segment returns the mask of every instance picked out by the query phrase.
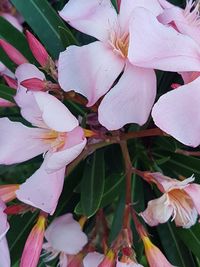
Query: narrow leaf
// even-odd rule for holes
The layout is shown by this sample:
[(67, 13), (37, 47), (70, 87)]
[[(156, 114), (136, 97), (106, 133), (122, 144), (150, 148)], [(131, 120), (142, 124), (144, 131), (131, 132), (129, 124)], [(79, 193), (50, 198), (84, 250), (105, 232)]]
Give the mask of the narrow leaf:
[(12, 102), (15, 103), (14, 98), (13, 100), (13, 96), (15, 96), (16, 92), (16, 90), (5, 85), (1, 84), (0, 85), (0, 97), (4, 99)]

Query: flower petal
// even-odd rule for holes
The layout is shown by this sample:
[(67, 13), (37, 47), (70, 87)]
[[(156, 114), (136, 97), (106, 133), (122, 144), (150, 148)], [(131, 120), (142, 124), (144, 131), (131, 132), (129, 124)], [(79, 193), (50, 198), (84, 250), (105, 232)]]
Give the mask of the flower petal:
[(58, 251), (67, 253), (68, 254), (74, 255), (80, 252), (83, 247), (87, 242), (88, 241), (87, 236), (83, 233), (79, 223), (73, 219), (72, 214), (69, 213), (56, 218), (53, 221), (50, 225), (45, 232), (45, 238), (47, 239), (48, 243), (50, 243), (52, 248)]
[(163, 10), (158, 0), (147, 0), (149, 1), (143, 0), (132, 0), (134, 1), (126, 0), (122, 0), (121, 3), (120, 8), (119, 19), (120, 23), (120, 27), (124, 30), (128, 30), (129, 21), (131, 17), (133, 10), (137, 7), (142, 7), (147, 9), (151, 11), (153, 15), (157, 16), (163, 12)]
[(45, 167), (45, 163), (44, 161), (40, 168), (29, 178), (22, 184), (20, 186), (16, 193), (17, 198), (23, 202), (32, 206), (40, 209), (48, 213), (53, 214), (56, 208), (60, 195), (62, 191), (64, 180), (65, 168), (61, 169), (50, 174), (46, 172)]
[(141, 68), (136, 67), (128, 63), (125, 68), (125, 70), (117, 85), (112, 88), (106, 95), (103, 99), (99, 107), (99, 122), (109, 130), (114, 130), (119, 129), (127, 123), (137, 123), (142, 126), (147, 120), (154, 102), (156, 94), (156, 77), (154, 71), (152, 70)]
[(118, 56), (109, 48), (101, 42), (95, 42), (81, 47), (71, 46), (65, 51), (60, 54), (58, 65), (58, 76), (59, 82), (63, 90), (67, 91), (74, 90), (79, 93), (85, 96), (89, 100), (87, 106), (91, 106), (103, 95), (108, 91), (122, 70), (124, 66), (124, 60)]
[(20, 85), (21, 82), (27, 79), (33, 78), (37, 78), (42, 80), (46, 79), (44, 75), (38, 68), (33, 65), (28, 63), (24, 63), (17, 68), (15, 74), (18, 81), (18, 91), (15, 97), (15, 100), (17, 104), (21, 109), (21, 113), (24, 118), (31, 123), (36, 126), (45, 128), (45, 125), (42, 120), (41, 116), (41, 112), (35, 100), (32, 91), (28, 91), (28, 93), (26, 88)]
[(0, 118), (0, 148), (1, 146), (0, 154), (0, 164), (10, 164), (19, 163), (30, 159), (34, 157), (47, 151), (50, 145), (44, 143), (41, 139), (41, 137), (45, 131), (41, 129), (31, 128), (27, 127), (22, 124), (18, 122), (13, 122), (6, 118)]
[(142, 8), (135, 8), (132, 14), (132, 19), (130, 23), (130, 38), (128, 58), (134, 64), (138, 66), (159, 69), (169, 71), (200, 71), (200, 59), (199, 61), (200, 53), (199, 46), (189, 37), (185, 35), (178, 33), (174, 28), (161, 24), (156, 18), (153, 14), (146, 9)]
[(98, 267), (99, 263), (100, 264), (104, 257), (104, 255), (100, 253), (96, 252), (90, 252), (84, 257), (83, 262), (83, 266), (86, 267)]
[(87, 142), (87, 140), (85, 139), (78, 144), (60, 151), (52, 153), (53, 152), (48, 152), (46, 155), (46, 169), (48, 173), (53, 172), (60, 169), (64, 167), (70, 163), (81, 153), (85, 146)]
[(116, 267), (143, 267), (143, 265), (141, 265), (135, 262), (126, 263), (118, 261), (117, 262)]
[(0, 241), (0, 261), (1, 265), (0, 266), (3, 267), (9, 267), (11, 266), (10, 257), (9, 250), (7, 242), (6, 237), (3, 237)]
[(115, 27), (117, 19), (117, 14), (110, 0), (89, 0), (85, 1), (79, 0), (70, 0), (65, 6), (61, 12), (59, 12), (60, 16), (68, 23), (73, 27), (82, 32), (95, 37), (100, 40), (107, 40), (110, 33), (110, 29), (114, 29), (112, 28)]
[(10, 23), (17, 29), (21, 32), (23, 31), (23, 27), (22, 26), (17, 19), (17, 18), (12, 15), (8, 13), (1, 13), (1, 16), (4, 18)]
[(6, 206), (2, 200), (0, 198), (0, 240), (5, 236), (9, 228), (9, 225), (7, 221), (7, 216), (4, 212), (4, 211), (6, 207)]
[(172, 136), (184, 144), (189, 146), (196, 147), (200, 144), (200, 97), (200, 93), (199, 89), (200, 85), (200, 77), (188, 84), (180, 87), (177, 89), (169, 92), (160, 97), (158, 101), (154, 106), (152, 112), (152, 116), (156, 125), (164, 131)]
[(193, 183), (193, 184), (188, 185), (185, 189), (184, 187), (184, 190), (190, 197), (191, 198), (198, 213), (200, 216), (200, 196), (199, 198), (200, 194), (200, 185), (198, 184)]
[(34, 92), (33, 94), (35, 98), (37, 104), (40, 110), (41, 110), (42, 118), (45, 124), (51, 129), (56, 130), (54, 131), (65, 132), (72, 131), (74, 128), (78, 126), (78, 121), (73, 114), (69, 111), (67, 107), (55, 97), (49, 94), (42, 92)]
[(15, 106), (15, 104), (9, 101), (2, 98), (0, 98), (0, 107), (10, 107)]
[(169, 202), (167, 195), (168, 194), (162, 194), (164, 195), (159, 198), (154, 200), (152, 200), (148, 202), (148, 206), (146, 210), (140, 213), (140, 214), (145, 221), (145, 222), (151, 226), (155, 226), (159, 224), (159, 223), (163, 223), (167, 222), (172, 215), (173, 211), (173, 208)]

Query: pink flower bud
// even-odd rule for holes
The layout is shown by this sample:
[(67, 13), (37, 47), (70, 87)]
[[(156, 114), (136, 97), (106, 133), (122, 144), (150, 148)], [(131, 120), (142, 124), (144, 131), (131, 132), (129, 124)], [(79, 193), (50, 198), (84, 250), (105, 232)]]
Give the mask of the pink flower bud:
[(181, 86), (181, 85), (177, 83), (173, 83), (172, 85), (171, 83), (171, 87), (172, 89), (176, 89)]
[(43, 91), (46, 87), (46, 82), (40, 79), (36, 78), (30, 78), (32, 79), (27, 79), (23, 81), (20, 83), (21, 85), (29, 90), (34, 91)]
[(27, 63), (28, 61), (19, 51), (10, 44), (7, 42), (1, 39), (0, 41), (0, 45), (8, 56), (15, 64), (20, 65), (24, 63)]
[(97, 266), (99, 267), (111, 267), (115, 266), (115, 253), (111, 250), (108, 251), (108, 252), (101, 263)]
[(17, 89), (18, 85), (17, 87), (17, 81), (14, 79), (6, 75), (3, 75), (4, 80), (5, 80), (9, 87), (14, 88), (12, 89)]
[(40, 215), (37, 222), (31, 231), (29, 235), (25, 245), (20, 263), (20, 267), (37, 267), (41, 252), (42, 248), (43, 241), (44, 237), (45, 226), (46, 222), (46, 216), (44, 215)]
[(33, 213), (34, 208), (28, 205), (24, 204), (15, 204), (17, 205), (13, 205), (6, 207), (7, 208), (3, 211), (8, 215), (16, 215), (23, 214), (29, 211), (32, 211)]
[(34, 35), (27, 30), (26, 33), (26, 37), (30, 48), (35, 58), (39, 63), (42, 67), (44, 67), (48, 64), (49, 56), (46, 50), (42, 44), (36, 39)]
[(121, 0), (117, 0), (117, 2), (118, 12), (120, 10), (121, 2)]
[(19, 185), (17, 184), (9, 184), (7, 185), (1, 185), (0, 188), (0, 197), (3, 202), (7, 202), (11, 201), (16, 198), (16, 193), (15, 195), (16, 190), (20, 189), (19, 188)]

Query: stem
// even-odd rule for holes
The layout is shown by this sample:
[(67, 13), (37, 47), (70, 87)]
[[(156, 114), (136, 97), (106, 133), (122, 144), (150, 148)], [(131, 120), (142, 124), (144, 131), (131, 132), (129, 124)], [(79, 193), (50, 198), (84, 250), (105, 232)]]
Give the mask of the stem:
[(132, 172), (132, 164), (129, 153), (126, 141), (121, 141), (120, 144), (121, 149), (124, 160), (125, 165), (126, 183), (126, 204), (124, 212), (124, 215), (123, 228), (129, 228), (129, 224), (130, 222), (129, 218), (130, 214), (130, 205), (132, 201), (131, 190), (131, 186), (132, 186), (131, 182)]
[(188, 156), (200, 156), (200, 151), (188, 151), (180, 149), (178, 149), (174, 152), (176, 153)]
[(126, 140), (142, 137), (159, 136), (167, 135), (160, 129), (158, 128), (152, 128), (154, 129), (150, 129), (142, 130), (137, 132), (133, 132), (125, 133), (121, 134), (120, 139), (122, 140)]

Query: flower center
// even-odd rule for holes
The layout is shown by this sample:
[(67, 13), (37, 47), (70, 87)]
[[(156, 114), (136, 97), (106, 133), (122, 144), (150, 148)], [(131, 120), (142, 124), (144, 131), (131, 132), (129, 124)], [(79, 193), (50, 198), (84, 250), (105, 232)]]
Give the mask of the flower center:
[(188, 0), (190, 1), (187, 1), (187, 3), (186, 7), (184, 11), (184, 15), (190, 25), (196, 26), (199, 27), (200, 25), (199, 7), (200, 6), (199, 1), (196, 5), (192, 0)]
[(126, 32), (122, 34), (113, 31), (110, 35), (110, 39), (109, 43), (113, 49), (113, 51), (124, 58), (127, 58), (129, 45), (129, 33), (126, 33)]
[(65, 144), (66, 140), (66, 133), (64, 132), (59, 132), (52, 130), (48, 132), (43, 135), (42, 139), (43, 139), (45, 143), (50, 144), (51, 146), (52, 151), (55, 152), (61, 149), (62, 149)]

